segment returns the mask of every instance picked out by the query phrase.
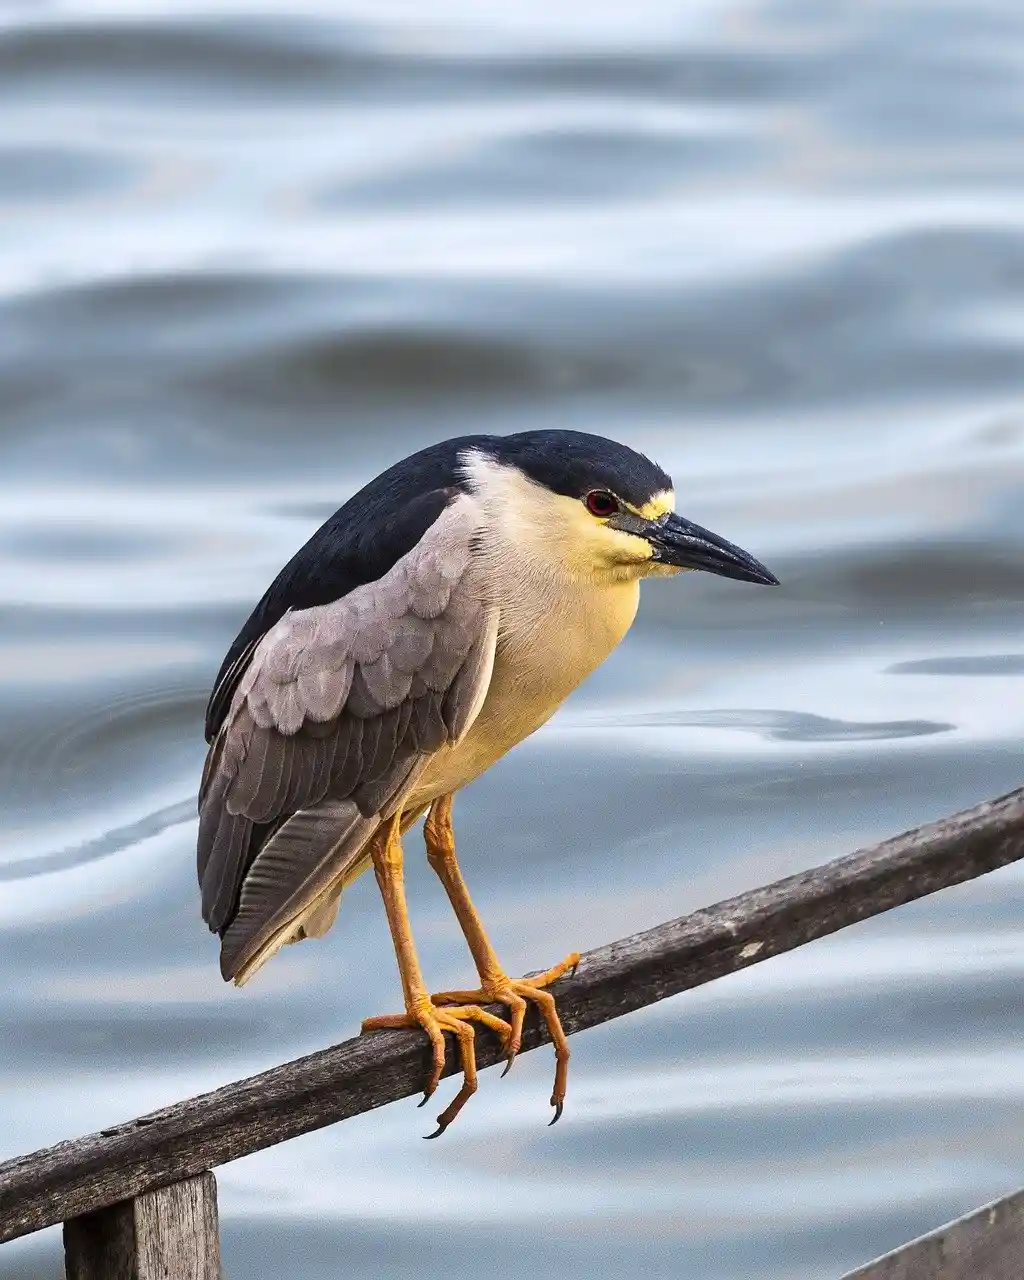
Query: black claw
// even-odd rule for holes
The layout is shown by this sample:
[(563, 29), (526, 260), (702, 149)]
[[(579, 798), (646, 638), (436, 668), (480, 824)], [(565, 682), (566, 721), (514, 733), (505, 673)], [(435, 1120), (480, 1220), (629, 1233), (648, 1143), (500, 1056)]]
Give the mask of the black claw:
[(564, 1101), (553, 1102), (555, 1109), (555, 1115), (550, 1122), (548, 1127), (550, 1127), (558, 1121), (562, 1115), (564, 1106)]
[(427, 1135), (423, 1135), (425, 1140), (432, 1140), (441, 1136), (446, 1130), (448, 1126), (439, 1122), (439, 1126), (434, 1133)]
[(425, 1092), (423, 1097), (421, 1101), (417, 1104), (417, 1108), (419, 1109), (425, 1106), (432, 1096), (433, 1095), (433, 1091), (429, 1092)]
[(504, 1068), (501, 1074), (500, 1078), (504, 1078), (511, 1069), (517, 1055), (513, 1054), (508, 1057)]

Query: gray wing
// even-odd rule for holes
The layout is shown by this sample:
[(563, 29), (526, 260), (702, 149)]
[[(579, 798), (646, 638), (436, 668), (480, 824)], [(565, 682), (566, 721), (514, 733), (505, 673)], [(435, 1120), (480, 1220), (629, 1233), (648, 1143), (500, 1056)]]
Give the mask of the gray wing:
[(221, 731), (211, 747), (201, 787), (198, 865), (204, 919), (222, 938), (221, 969), (227, 979), (257, 967), (259, 951), (343, 877), (382, 820), (394, 813), (430, 755), (464, 735), (483, 702), (493, 665), (497, 618), (473, 573), (471, 545), (477, 524), (474, 505), (462, 498), (448, 507), (417, 545), (379, 581), (359, 587), (335, 603), (286, 614), (257, 645)]

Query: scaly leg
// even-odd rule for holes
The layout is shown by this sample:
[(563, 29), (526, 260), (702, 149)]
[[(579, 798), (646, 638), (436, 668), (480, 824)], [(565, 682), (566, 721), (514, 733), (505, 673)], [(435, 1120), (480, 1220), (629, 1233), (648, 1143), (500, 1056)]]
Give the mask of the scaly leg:
[(452, 795), (435, 800), (424, 825), (428, 861), (443, 883), (474, 959), (481, 983), (478, 990), (437, 993), (431, 999), (439, 1006), (496, 1002), (507, 1005), (510, 1011), (511, 1034), (507, 1042), (507, 1072), (519, 1050), (527, 1002), (536, 1003), (547, 1026), (556, 1053), (556, 1072), (551, 1104), (555, 1109), (552, 1125), (561, 1117), (566, 1092), (569, 1046), (558, 1016), (554, 998), (545, 988), (578, 965), (580, 957), (576, 951), (546, 972), (518, 980), (510, 979), (504, 972), (488, 939), (470, 896), (456, 859), (453, 827), (451, 819)]
[(445, 1063), (444, 1031), (450, 1031), (458, 1041), (465, 1080), (456, 1097), (438, 1118), (438, 1131), (429, 1137), (438, 1137), (456, 1116), (477, 1088), (474, 1021), (486, 1026), (508, 1043), (513, 1033), (508, 1023), (472, 1003), (441, 1009), (435, 1008), (425, 986), (417, 957), (405, 898), (400, 815), (395, 815), (374, 839), (371, 855), (377, 881), (381, 892), (396, 953), (406, 1009), (405, 1014), (379, 1016), (363, 1020), (362, 1031), (420, 1026), (428, 1036), (432, 1049), (432, 1068), (425, 1087), (423, 1105), (435, 1091)]

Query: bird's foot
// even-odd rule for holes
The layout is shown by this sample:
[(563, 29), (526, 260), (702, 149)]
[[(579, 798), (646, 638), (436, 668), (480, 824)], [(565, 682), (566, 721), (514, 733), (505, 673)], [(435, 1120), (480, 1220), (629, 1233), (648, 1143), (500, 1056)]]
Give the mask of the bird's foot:
[(558, 1015), (554, 997), (545, 989), (567, 973), (574, 972), (580, 960), (579, 952), (573, 952), (562, 961), (546, 971), (515, 980), (500, 972), (486, 978), (482, 986), (474, 991), (452, 991), (435, 994), (430, 999), (445, 1012), (451, 1006), (499, 1003), (508, 1006), (510, 1013), (510, 1033), (505, 1042), (507, 1061), (502, 1075), (506, 1075), (520, 1049), (523, 1026), (528, 1003), (536, 1004), (549, 1032), (556, 1053), (556, 1073), (550, 1105), (556, 1110), (551, 1125), (562, 1116), (566, 1091), (568, 1064), (570, 1053), (566, 1037)]
[(510, 1042), (512, 1031), (510, 1024), (472, 1003), (464, 1003), (442, 1008), (435, 1007), (428, 996), (413, 1002), (405, 1014), (383, 1015), (363, 1020), (362, 1032), (384, 1029), (422, 1028), (430, 1040), (432, 1051), (432, 1064), (420, 1106), (424, 1105), (435, 1092), (445, 1064), (445, 1049), (444, 1032), (452, 1032), (458, 1043), (464, 1079), (458, 1094), (437, 1118), (438, 1129), (426, 1137), (435, 1138), (443, 1133), (477, 1089), (474, 1023), (479, 1023), (496, 1033), (506, 1045)]

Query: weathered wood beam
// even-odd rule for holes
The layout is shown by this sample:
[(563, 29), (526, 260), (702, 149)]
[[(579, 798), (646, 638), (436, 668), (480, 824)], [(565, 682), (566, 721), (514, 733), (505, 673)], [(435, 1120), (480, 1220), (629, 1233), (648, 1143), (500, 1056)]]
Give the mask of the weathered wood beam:
[[(585, 954), (575, 976), (557, 983), (559, 1009), (567, 1032), (583, 1030), (768, 958), (948, 886), (966, 881), (1024, 857), (1024, 789), (879, 844)], [(363, 1036), (90, 1136), (68, 1142), (0, 1164), (0, 1240), (7, 1240), (198, 1174), (204, 1170), (420, 1091), (427, 1067), (425, 1040), (419, 1033), (396, 1031)], [(489, 1066), (501, 1058), (499, 1043), (486, 1032), (479, 1037), (479, 1065)], [(547, 1036), (531, 1015), (524, 1038), (523, 1050), (536, 1048)]]
[(1024, 1189), (975, 1211), (903, 1246), (865, 1266), (847, 1274), (842, 1280), (1019, 1280), (1024, 1274)]
[(221, 1280), (215, 1175), (207, 1171), (200, 1175), (68, 1220), (64, 1226), (66, 1280)]

